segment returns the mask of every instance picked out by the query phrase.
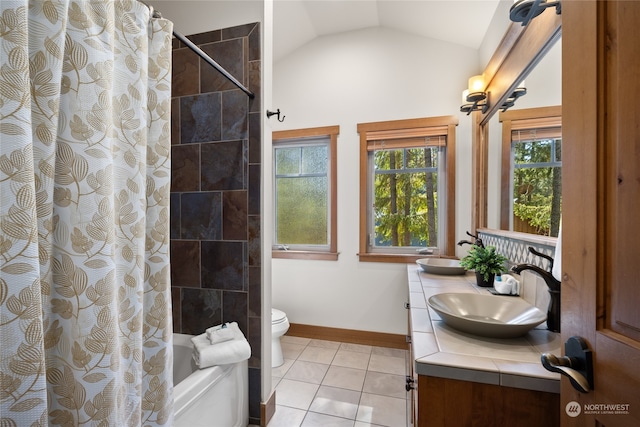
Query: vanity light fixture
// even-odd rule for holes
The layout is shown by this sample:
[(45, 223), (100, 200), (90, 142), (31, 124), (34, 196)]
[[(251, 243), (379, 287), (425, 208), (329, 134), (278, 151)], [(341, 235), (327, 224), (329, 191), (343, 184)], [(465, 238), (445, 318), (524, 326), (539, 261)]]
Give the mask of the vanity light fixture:
[(488, 110), (489, 104), (488, 93), (484, 91), (484, 83), (482, 75), (477, 75), (470, 78), (468, 82), (468, 89), (463, 92), (463, 104), (460, 108), (460, 112), (465, 112), (468, 116), (471, 112), (481, 110), (484, 114)]
[(526, 26), (534, 18), (541, 14), (548, 7), (556, 7), (556, 14), (561, 14), (561, 1), (533, 0), (515, 0), (514, 3), (510, 9), (510, 19), (514, 22), (521, 22), (522, 26)]
[(526, 95), (527, 91), (525, 85), (525, 81), (523, 80), (518, 87), (514, 89), (514, 90), (501, 106), (500, 108), (503, 112), (510, 108), (514, 106), (516, 100), (522, 96)]

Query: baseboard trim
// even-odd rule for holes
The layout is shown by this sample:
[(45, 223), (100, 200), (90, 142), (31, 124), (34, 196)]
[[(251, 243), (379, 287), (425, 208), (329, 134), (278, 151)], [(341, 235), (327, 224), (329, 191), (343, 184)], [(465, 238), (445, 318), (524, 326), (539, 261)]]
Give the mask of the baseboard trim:
[(271, 419), (275, 413), (276, 407), (276, 392), (277, 391), (273, 390), (269, 398), (266, 402), (261, 402), (261, 424), (260, 422), (261, 427), (266, 427)]
[(381, 347), (394, 348), (406, 350), (408, 347), (406, 335), (395, 334), (356, 330), (309, 325), (291, 323), (287, 335), (308, 338), (343, 342), (356, 344), (371, 345)]

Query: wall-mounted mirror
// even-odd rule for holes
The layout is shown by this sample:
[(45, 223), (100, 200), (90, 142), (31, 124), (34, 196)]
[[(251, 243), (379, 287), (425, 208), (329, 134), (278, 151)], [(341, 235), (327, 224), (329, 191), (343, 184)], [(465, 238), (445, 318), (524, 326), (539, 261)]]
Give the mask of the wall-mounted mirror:
[(500, 111), (492, 116), (489, 122), (487, 206), (487, 227), (556, 237), (561, 209), (561, 124), (561, 41), (557, 40), (553, 46), (531, 70), (524, 80), (527, 93), (516, 101), (515, 105), (506, 111)]
[[(527, 95), (517, 100), (512, 110), (539, 108), (549, 106), (559, 106), (561, 101), (561, 45), (559, 41), (561, 34), (561, 15), (555, 15), (555, 11), (548, 10), (524, 27), (514, 23), (510, 26), (484, 72), (485, 81), (489, 82), (486, 91), (489, 92), (491, 105), (487, 112), (473, 112), (473, 192), (474, 217), (472, 221), (474, 228), (483, 228), (506, 229), (512, 228), (513, 218), (501, 218), (505, 209), (503, 201), (514, 195), (504, 196), (503, 188), (507, 185), (513, 190), (515, 184), (505, 180), (502, 172), (503, 158), (502, 125), (500, 121), (500, 107), (514, 90), (525, 80), (527, 89)], [(511, 213), (513, 210), (513, 202), (511, 202)]]

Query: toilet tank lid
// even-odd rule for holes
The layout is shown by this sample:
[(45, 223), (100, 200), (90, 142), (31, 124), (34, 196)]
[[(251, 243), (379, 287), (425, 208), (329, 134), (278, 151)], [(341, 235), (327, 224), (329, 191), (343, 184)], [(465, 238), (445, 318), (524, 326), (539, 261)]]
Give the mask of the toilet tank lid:
[(272, 307), (272, 323), (276, 323), (282, 321), (286, 316), (286, 314), (282, 311), (277, 309), (273, 309)]

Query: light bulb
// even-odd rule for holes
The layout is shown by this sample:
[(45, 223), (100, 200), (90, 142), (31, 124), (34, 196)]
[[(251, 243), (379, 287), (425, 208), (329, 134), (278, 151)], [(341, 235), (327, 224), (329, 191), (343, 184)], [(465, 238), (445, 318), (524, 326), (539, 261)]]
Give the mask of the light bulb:
[(469, 92), (472, 93), (483, 92), (484, 90), (484, 84), (482, 75), (477, 75), (470, 78), (469, 77), (468, 84)]

